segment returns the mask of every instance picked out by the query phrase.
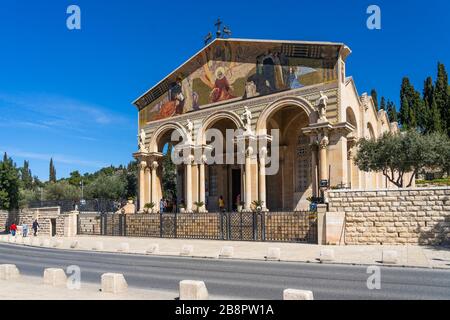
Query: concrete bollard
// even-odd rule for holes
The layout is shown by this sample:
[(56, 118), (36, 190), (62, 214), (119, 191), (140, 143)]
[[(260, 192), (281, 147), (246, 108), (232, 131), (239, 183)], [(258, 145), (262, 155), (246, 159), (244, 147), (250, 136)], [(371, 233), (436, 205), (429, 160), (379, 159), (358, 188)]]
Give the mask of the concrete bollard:
[(183, 245), (180, 253), (181, 256), (192, 256), (193, 252), (194, 249), (192, 245)]
[(99, 250), (97, 251), (103, 250), (104, 246), (103, 248), (103, 242), (96, 242), (92, 248), (92, 250)]
[(397, 251), (391, 250), (383, 250), (382, 253), (382, 263), (387, 264), (397, 264), (398, 262), (398, 255)]
[(115, 293), (113, 294), (123, 293), (127, 292), (128, 286), (123, 274), (111, 273), (106, 273), (101, 276), (101, 284), (102, 292), (107, 293)]
[(63, 269), (55, 268), (47, 268), (44, 270), (43, 281), (44, 279), (44, 284), (56, 287), (66, 286), (67, 284), (67, 277)]
[(130, 248), (129, 243), (120, 243), (120, 244), (117, 250), (119, 252), (129, 252)]
[(62, 247), (63, 243), (63, 241), (59, 239), (55, 240), (53, 242), (53, 247), (58, 248)]
[(70, 248), (73, 249), (74, 249), (78, 248), (79, 244), (79, 243), (78, 241), (74, 241), (70, 244)]
[(0, 266), (0, 280), (12, 280), (17, 279), (20, 277), (20, 273), (16, 265), (12, 264), (3, 264), (1, 265)]
[(146, 250), (146, 253), (151, 254), (155, 254), (159, 253), (159, 244), (153, 243), (155, 244), (151, 244)]
[(320, 256), (319, 258), (320, 262), (329, 262), (334, 261), (334, 250), (332, 249), (322, 249), (320, 252)]
[(179, 288), (180, 300), (209, 300), (208, 293), (205, 283), (202, 281), (184, 280), (179, 283)]
[(303, 290), (289, 289), (285, 289), (283, 292), (283, 300), (314, 300), (313, 293), (312, 291)]
[(222, 247), (219, 254), (219, 258), (232, 258), (234, 254), (234, 247), (232, 246), (226, 246)]
[(269, 249), (268, 247), (268, 253), (266, 259), (269, 260), (279, 261), (281, 258), (281, 249), (279, 248), (274, 247), (270, 247)]

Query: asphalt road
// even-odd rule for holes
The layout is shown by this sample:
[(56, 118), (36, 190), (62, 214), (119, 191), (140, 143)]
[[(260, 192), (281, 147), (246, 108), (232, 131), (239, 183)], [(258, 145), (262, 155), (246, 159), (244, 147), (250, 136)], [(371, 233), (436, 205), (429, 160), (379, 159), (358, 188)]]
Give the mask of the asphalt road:
[(23, 275), (42, 276), (44, 268), (53, 267), (65, 268), (70, 265), (78, 265), (81, 269), (82, 282), (99, 283), (101, 274), (107, 272), (123, 273), (130, 287), (177, 291), (179, 280), (201, 280), (205, 282), (209, 292), (213, 297), (227, 297), (231, 299), (281, 299), (283, 289), (290, 288), (312, 290), (316, 299), (450, 299), (450, 271), (427, 269), (397, 268), (381, 267), (381, 290), (369, 290), (366, 284), (368, 276), (366, 267), (358, 266), (251, 261), (231, 260), (197, 259), (178, 257), (169, 257), (73, 251), (43, 248), (34, 248), (0, 243), (0, 263), (15, 263)]

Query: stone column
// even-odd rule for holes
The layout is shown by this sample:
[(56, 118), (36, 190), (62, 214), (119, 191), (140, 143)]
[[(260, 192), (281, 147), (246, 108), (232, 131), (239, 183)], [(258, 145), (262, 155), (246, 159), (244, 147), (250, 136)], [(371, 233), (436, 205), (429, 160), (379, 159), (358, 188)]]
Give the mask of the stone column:
[(157, 169), (159, 166), (158, 162), (157, 161), (153, 161), (151, 167), (151, 203), (152, 201), (155, 205), (155, 209), (158, 210), (159, 210), (159, 201), (157, 197), (157, 188), (156, 184), (157, 178)]
[(311, 174), (312, 180), (311, 184), (312, 182), (313, 195), (317, 197), (318, 195), (319, 197), (318, 182), (318, 172), (317, 167), (318, 163), (317, 158), (317, 145), (313, 144), (311, 146), (311, 162), (312, 176)]
[(320, 140), (319, 147), (319, 156), (320, 168), (319, 172), (320, 180), (327, 180), (329, 179), (328, 174), (328, 166), (327, 153), (329, 142), (329, 140), (327, 134), (323, 134)]
[(202, 158), (199, 165), (199, 201), (204, 203), (204, 205), (201, 209), (202, 212), (206, 212), (206, 205), (205, 186), (205, 160), (202, 156)]
[(262, 203), (262, 210), (265, 211), (267, 210), (266, 199), (266, 164), (267, 148), (263, 147), (260, 151), (259, 160), (259, 180), (258, 178), (259, 186), (259, 199)]
[(247, 211), (251, 211), (251, 190), (252, 192), (251, 185), (252, 182), (251, 177), (251, 157), (253, 153), (253, 149), (252, 147), (248, 147), (246, 151), (245, 158), (245, 210)]
[(186, 194), (186, 212), (191, 212), (193, 211), (192, 190), (192, 156), (189, 156), (186, 163), (186, 188), (185, 186)]
[(152, 185), (151, 180), (152, 182), (151, 175), (151, 170), (150, 166), (147, 166), (146, 170), (145, 168), (145, 173), (147, 185), (147, 192), (146, 199), (146, 203), (148, 203), (152, 201), (151, 194)]
[(140, 162), (139, 179), (139, 212), (143, 212), (144, 211), (145, 199), (145, 170), (147, 166), (147, 165), (146, 161), (142, 161)]

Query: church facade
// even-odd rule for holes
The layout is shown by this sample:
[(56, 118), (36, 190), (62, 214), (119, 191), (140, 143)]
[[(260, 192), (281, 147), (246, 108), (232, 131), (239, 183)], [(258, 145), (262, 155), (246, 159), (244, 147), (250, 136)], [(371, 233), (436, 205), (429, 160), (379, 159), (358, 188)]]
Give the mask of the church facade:
[[(139, 211), (143, 211), (145, 203), (153, 202), (157, 207), (163, 194), (163, 168), (161, 162), (169, 145), (173, 145), (175, 152), (181, 151), (183, 162), (177, 164), (177, 201), (184, 203), (188, 212), (195, 210), (195, 202), (206, 203), (200, 210), (217, 211), (221, 197), (227, 211), (236, 210), (240, 204), (244, 210), (251, 210), (255, 200), (266, 210), (277, 211), (308, 210), (310, 197), (318, 197), (325, 188), (374, 189), (390, 186), (381, 173), (360, 171), (353, 163), (357, 141), (361, 138), (375, 138), (386, 132), (399, 130), (396, 123), (390, 123), (385, 110), (377, 111), (370, 96), (358, 94), (353, 78), (346, 75), (346, 59), (352, 51), (343, 43), (226, 39), (216, 39), (134, 102), (139, 112), (139, 151), (133, 155), (139, 162)], [(210, 152), (216, 141), (209, 132), (222, 134), (226, 142), (232, 141), (232, 146)], [(229, 161), (211, 162), (205, 154), (216, 156), (220, 153)], [(173, 132), (178, 133), (180, 143), (173, 141)], [(231, 128), (236, 132), (231, 138), (226, 134)]]

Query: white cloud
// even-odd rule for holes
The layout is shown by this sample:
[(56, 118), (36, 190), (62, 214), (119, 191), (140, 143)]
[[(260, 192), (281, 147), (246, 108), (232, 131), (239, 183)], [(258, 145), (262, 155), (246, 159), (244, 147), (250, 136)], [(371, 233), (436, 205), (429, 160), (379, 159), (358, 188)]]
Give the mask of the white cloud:
[(94, 161), (79, 159), (67, 155), (59, 154), (53, 154), (39, 153), (24, 151), (19, 149), (3, 147), (0, 147), (1, 153), (7, 152), (8, 156), (24, 158), (28, 160), (32, 159), (35, 160), (40, 160), (49, 161), (52, 157), (55, 164), (59, 163), (64, 164), (75, 165), (83, 167), (94, 168), (102, 168), (108, 166), (108, 165), (100, 161)]

